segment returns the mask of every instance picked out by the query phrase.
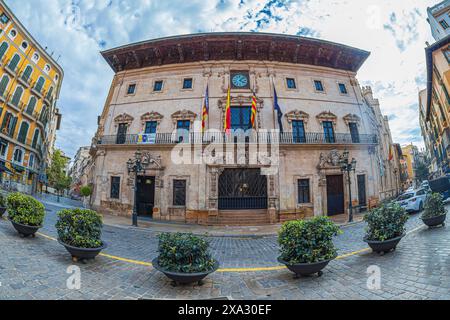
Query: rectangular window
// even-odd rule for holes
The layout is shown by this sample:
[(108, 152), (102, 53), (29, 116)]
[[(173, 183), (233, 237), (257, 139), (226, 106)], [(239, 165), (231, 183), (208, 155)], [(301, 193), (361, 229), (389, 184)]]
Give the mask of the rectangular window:
[(155, 81), (154, 86), (154, 92), (159, 92), (163, 90), (163, 81)]
[(301, 179), (299, 180), (298, 181), (298, 203), (300, 204), (304, 204), (311, 203), (310, 198), (310, 183), (309, 179)]
[(0, 22), (3, 24), (7, 24), (9, 21), (10, 20), (8, 16), (4, 13), (3, 12), (0, 16)]
[(0, 144), (0, 157), (5, 158), (6, 156), (7, 149), (8, 147), (8, 143), (3, 141), (1, 141)]
[(182, 120), (177, 122), (177, 142), (180, 143), (185, 142), (189, 142), (189, 135), (191, 123), (189, 120)]
[(158, 123), (155, 121), (148, 121), (147, 123), (146, 121), (145, 134), (156, 134), (157, 128)]
[(192, 89), (193, 85), (193, 79), (191, 78), (187, 78), (183, 80), (183, 89)]
[(306, 137), (305, 133), (304, 122), (299, 120), (294, 120), (293, 122), (292, 120), (293, 136), (294, 143), (306, 143)]
[(440, 20), (442, 21), (439, 21), (440, 26), (441, 25), (444, 30), (446, 30), (448, 27), (449, 29), (449, 27), (448, 23), (444, 20)]
[(128, 95), (132, 95), (135, 94), (136, 88), (136, 84), (132, 84), (128, 86), (128, 90), (127, 93)]
[(120, 199), (120, 184), (121, 178), (119, 177), (111, 177), (111, 191), (110, 198), (113, 199)]
[(314, 81), (315, 89), (316, 91), (323, 92), (324, 90), (324, 88), (322, 82), (323, 81), (317, 80)]
[(174, 180), (173, 183), (173, 205), (176, 206), (186, 206), (186, 180)]
[(345, 84), (341, 83), (339, 83), (339, 89), (341, 94), (346, 94), (344, 95), (348, 94), (348, 92)]
[(126, 142), (128, 126), (126, 123), (120, 123), (118, 127), (118, 130), (116, 140), (116, 144), (125, 144)]
[(288, 90), (289, 89), (296, 89), (296, 84), (295, 79), (291, 78), (287, 78), (286, 81)]
[(238, 130), (240, 129), (246, 131), (252, 128), (251, 121), (251, 107), (232, 107), (231, 110), (231, 129), (234, 130)]
[(325, 142), (328, 143), (335, 143), (335, 137), (334, 132), (333, 123), (329, 121), (324, 121), (323, 123)]
[(354, 143), (360, 143), (360, 139), (358, 127), (356, 123), (349, 123), (349, 127), (351, 135), (352, 141)]

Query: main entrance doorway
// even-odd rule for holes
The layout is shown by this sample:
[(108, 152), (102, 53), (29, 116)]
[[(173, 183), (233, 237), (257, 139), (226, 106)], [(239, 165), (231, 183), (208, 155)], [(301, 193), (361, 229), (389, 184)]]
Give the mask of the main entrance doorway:
[(327, 177), (327, 196), (328, 212), (328, 216), (332, 216), (346, 213), (345, 212), (344, 193), (343, 175), (331, 175)]
[(152, 218), (153, 216), (153, 212), (155, 196), (155, 177), (146, 177), (140, 176), (142, 177), (138, 177), (137, 184), (137, 208), (138, 216)]
[(366, 185), (366, 176), (364, 175), (359, 175), (357, 176), (358, 186), (358, 193), (359, 205), (361, 209), (361, 211), (365, 211), (367, 207)]
[(261, 175), (261, 169), (225, 169), (219, 179), (219, 210), (240, 210), (263, 209), (268, 209), (267, 177), (265, 175)]

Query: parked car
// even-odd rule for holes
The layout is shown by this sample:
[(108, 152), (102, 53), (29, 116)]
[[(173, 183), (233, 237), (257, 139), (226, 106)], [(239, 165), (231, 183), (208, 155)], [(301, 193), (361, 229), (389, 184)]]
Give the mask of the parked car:
[(425, 189), (421, 188), (423, 189), (418, 189), (414, 191), (409, 191), (403, 194), (397, 199), (397, 203), (408, 212), (419, 212), (423, 210), (424, 206), (428, 193)]
[(429, 182), (430, 189), (431, 189), (433, 193), (438, 193), (442, 195), (444, 199), (445, 200), (449, 198), (450, 198), (450, 178), (447, 174), (447, 176), (445, 176)]

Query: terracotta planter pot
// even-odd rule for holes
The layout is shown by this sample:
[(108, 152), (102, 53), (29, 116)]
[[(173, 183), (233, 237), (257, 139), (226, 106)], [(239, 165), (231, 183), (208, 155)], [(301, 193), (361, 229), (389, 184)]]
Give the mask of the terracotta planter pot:
[(172, 272), (165, 269), (159, 265), (158, 258), (155, 258), (152, 262), (154, 268), (159, 271), (166, 275), (167, 277), (175, 282), (175, 284), (188, 284), (197, 282), (200, 286), (203, 280), (209, 275), (215, 272), (219, 269), (219, 264), (216, 260), (214, 267), (211, 271), (196, 273), (184, 273)]
[(422, 218), (422, 220), (424, 223), (426, 225), (431, 228), (433, 227), (442, 226), (440, 225), (445, 226), (445, 223), (447, 215), (445, 214), (440, 216), (429, 218)]
[(301, 276), (310, 276), (317, 273), (320, 278), (323, 274), (322, 270), (327, 267), (328, 264), (336, 258), (320, 262), (314, 263), (310, 263), (298, 264), (292, 265), (285, 261), (280, 258), (277, 259), (280, 263), (285, 265), (289, 270), (295, 274), (295, 278), (297, 278)]
[(42, 226), (30, 226), (17, 223), (10, 219), (11, 222), (13, 226), (22, 237), (28, 237), (30, 236), (35, 237), (35, 235), (40, 228), (42, 228)]
[(64, 243), (60, 240), (57, 241), (66, 248), (66, 249), (71, 255), (74, 262), (80, 261), (91, 260), (95, 259), (101, 252), (103, 250), (107, 248), (107, 244), (103, 243), (102, 247), (96, 248), (80, 248), (72, 246), (69, 245)]
[(394, 250), (396, 250), (396, 248), (399, 243), (405, 235), (400, 236), (402, 237), (396, 237), (398, 238), (391, 239), (384, 241), (373, 241), (365, 239), (364, 240), (370, 247), (373, 251), (382, 255), (383, 255), (390, 252)]

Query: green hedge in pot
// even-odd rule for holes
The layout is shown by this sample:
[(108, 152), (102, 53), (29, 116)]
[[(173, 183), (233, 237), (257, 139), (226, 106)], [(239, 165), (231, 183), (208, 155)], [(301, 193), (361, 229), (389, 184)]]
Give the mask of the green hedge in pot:
[(79, 209), (67, 209), (59, 212), (58, 215), (58, 220), (56, 224), (57, 233), (60, 241), (68, 245), (79, 248), (94, 249), (102, 247), (103, 243), (101, 239), (103, 223), (102, 222), (102, 216), (93, 210)]
[(190, 273), (210, 272), (214, 267), (215, 261), (211, 256), (209, 252), (209, 243), (205, 239), (191, 234), (173, 233), (164, 233), (159, 236), (159, 245), (158, 250), (159, 254), (158, 261), (159, 265), (169, 272)]
[(441, 194), (437, 193), (432, 193), (427, 199), (425, 203), (423, 215), (422, 213), (422, 219), (428, 219), (445, 215), (447, 213), (445, 208), (443, 196)]
[(0, 208), (6, 208), (7, 204), (4, 196), (2, 196), (4, 195), (0, 193)]
[(290, 265), (322, 262), (336, 258), (337, 252), (333, 242), (333, 238), (342, 232), (328, 217), (317, 217), (310, 220), (289, 221), (283, 225), (279, 235), (278, 241), (281, 248), (281, 254), (280, 259)]
[(405, 234), (406, 229), (405, 225), (410, 216), (407, 213), (401, 206), (394, 202), (382, 204), (380, 207), (374, 209), (364, 216), (364, 220), (368, 225), (366, 229), (366, 240), (371, 241), (379, 241), (381, 242), (397, 238)]
[(44, 220), (45, 214), (45, 208), (43, 204), (34, 198), (20, 193), (11, 193), (7, 198), (7, 205), (8, 215), (11, 220), (16, 223), (28, 226), (37, 227), (42, 226)]

